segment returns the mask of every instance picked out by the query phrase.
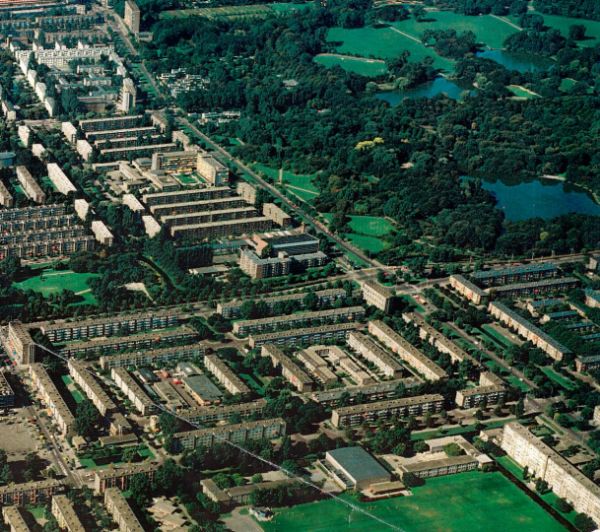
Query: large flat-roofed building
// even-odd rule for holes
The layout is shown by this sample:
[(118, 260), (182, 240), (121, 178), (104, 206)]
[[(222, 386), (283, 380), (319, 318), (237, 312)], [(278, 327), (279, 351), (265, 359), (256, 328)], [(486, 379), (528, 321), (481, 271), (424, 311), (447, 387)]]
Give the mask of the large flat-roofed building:
[(16, 172), (17, 178), (26, 196), (33, 201), (40, 204), (45, 202), (46, 196), (42, 189), (25, 166), (16, 166)]
[(399, 377), (403, 372), (403, 367), (392, 355), (384, 350), (375, 342), (367, 336), (360, 332), (356, 331), (352, 331), (348, 336), (347, 342), (349, 347), (354, 350), (367, 360), (376, 366), (381, 373), (386, 377), (395, 378)]
[(5, 523), (11, 532), (28, 532), (32, 530), (29, 526), (25, 520), (21, 511), (18, 506), (10, 505), (12, 506), (4, 506), (2, 509), (2, 515)]
[(118, 488), (110, 488), (105, 491), (104, 503), (107, 510), (117, 524), (120, 532), (144, 532), (144, 528), (133, 511), (127, 500)]
[(212, 209), (196, 211), (192, 213), (165, 215), (161, 216), (161, 221), (166, 227), (173, 228), (183, 226), (199, 225), (212, 222), (215, 223), (223, 221), (240, 220), (256, 217), (257, 213), (256, 208), (246, 205), (240, 207), (220, 209), (216, 210)]
[(233, 327), (233, 333), (242, 336), (253, 333), (268, 331), (282, 327), (295, 327), (309, 324), (359, 320), (365, 317), (365, 311), (363, 307), (359, 306), (354, 306), (310, 312), (300, 312), (295, 314), (278, 316), (251, 320), (243, 320), (234, 322)]
[(230, 508), (236, 505), (243, 505), (252, 503), (252, 494), (261, 490), (268, 490), (296, 484), (298, 481), (293, 478), (286, 478), (279, 480), (267, 481), (249, 484), (222, 489), (211, 479), (207, 478), (200, 482), (204, 494), (214, 502), (219, 504), (223, 508)]
[(167, 331), (157, 330), (135, 335), (127, 336), (118, 336), (73, 342), (65, 345), (59, 350), (62, 355), (70, 357), (74, 356), (103, 355), (117, 351), (140, 349), (162, 346), (172, 344), (190, 342), (197, 338), (197, 332), (187, 327), (183, 326), (172, 330)]
[(451, 287), (468, 300), (472, 302), (476, 305), (480, 305), (486, 301), (488, 297), (488, 294), (480, 288), (460, 274), (450, 275), (449, 281)]
[(242, 271), (254, 279), (258, 279), (282, 276), (288, 275), (291, 270), (291, 259), (285, 254), (275, 257), (260, 258), (253, 250), (241, 249), (239, 265)]
[(480, 461), (475, 457), (468, 454), (462, 455), (407, 463), (402, 465), (401, 469), (404, 474), (409, 473), (423, 479), (432, 478), (476, 470), (480, 467)]
[(230, 393), (234, 395), (238, 394), (241, 395), (249, 394), (250, 390), (225, 362), (216, 355), (208, 355), (204, 357), (204, 364), (207, 370), (212, 373), (221, 385)]
[(228, 236), (238, 236), (267, 230), (272, 227), (272, 221), (265, 217), (254, 216), (252, 217), (194, 224), (176, 226), (170, 227), (170, 233), (173, 238), (191, 238), (199, 240), (211, 239)]
[(182, 382), (187, 393), (189, 393), (198, 404), (203, 405), (207, 405), (220, 402), (223, 397), (223, 393), (212, 382), (206, 375), (191, 375), (182, 378)]
[(227, 185), (229, 181), (229, 172), (228, 168), (213, 156), (207, 153), (198, 153), (197, 158), (197, 164), (196, 169), (198, 173), (203, 178), (212, 185), (218, 187)]
[(557, 496), (565, 499), (572, 505), (576, 512), (589, 515), (598, 526), (600, 522), (600, 488), (572, 464), (530, 432), (527, 428), (516, 422), (510, 422), (504, 426), (501, 447), (506, 453), (522, 467), (527, 467), (532, 477), (543, 479)]
[(272, 363), (275, 368), (281, 367), (282, 376), (296, 388), (300, 392), (306, 392), (312, 390), (314, 385), (313, 381), (293, 360), (283, 353), (283, 351), (274, 345), (267, 344), (261, 347), (261, 357), (270, 357)]
[(212, 428), (207, 428), (184, 432), (176, 433), (173, 437), (174, 442), (177, 447), (182, 450), (189, 450), (201, 447), (206, 449), (210, 449), (214, 446), (229, 442), (242, 445), (249, 441), (270, 440), (284, 436), (286, 432), (286, 424), (284, 420), (280, 418), (275, 418), (257, 421), (253, 421), (237, 424), (220, 426)]
[(153, 312), (144, 312), (118, 315), (102, 318), (92, 318), (75, 321), (43, 322), (35, 325), (52, 343), (86, 339), (98, 337), (107, 337), (126, 334), (133, 334), (144, 331), (167, 328), (178, 325), (180, 321), (180, 314), (172, 310), (160, 310)]
[(73, 434), (75, 422), (75, 418), (47, 371), (42, 364), (38, 363), (30, 364), (30, 375), (33, 385), (38, 392), (44, 402), (51, 411), (53, 419), (64, 437), (68, 437)]
[(466, 409), (501, 403), (506, 397), (506, 387), (501, 379), (489, 371), (485, 371), (480, 374), (480, 379), (479, 386), (464, 389), (456, 391), (455, 402), (461, 408)]
[(12, 408), (15, 403), (15, 394), (3, 371), (0, 371), (0, 408)]
[(535, 325), (502, 303), (498, 302), (491, 302), (488, 307), (488, 311), (490, 315), (517, 332), (520, 336), (533, 343), (537, 347), (542, 350), (551, 358), (558, 361), (562, 360), (564, 356), (570, 354), (570, 350), (559, 342), (555, 340)]
[(389, 349), (400, 357), (405, 362), (416, 370), (427, 379), (431, 381), (436, 381), (447, 377), (447, 373), (440, 367), (427, 357), (419, 350), (411, 344), (387, 325), (379, 320), (369, 321), (368, 327), (369, 333), (374, 336)]
[(251, 348), (259, 347), (265, 344), (299, 346), (305, 344), (321, 343), (325, 341), (345, 340), (350, 331), (359, 329), (362, 327), (360, 323), (354, 322), (329, 325), (325, 325), (318, 327), (312, 327), (271, 333), (252, 335), (249, 337), (248, 342)]
[(266, 399), (258, 399), (258, 400), (235, 404), (227, 405), (213, 405), (206, 407), (185, 409), (177, 413), (179, 416), (192, 424), (203, 423), (211, 423), (223, 421), (229, 421), (234, 418), (239, 418), (244, 419), (256, 416), (261, 417), (267, 405)]
[(391, 480), (391, 474), (370, 454), (361, 447), (357, 446), (334, 449), (325, 453), (325, 465), (338, 484), (345, 488), (350, 487), (358, 491), (368, 488), (371, 485)]
[(558, 267), (555, 263), (549, 262), (543, 262), (497, 269), (477, 271), (472, 274), (472, 279), (477, 285), (489, 287), (521, 282), (528, 281), (538, 281), (542, 279), (558, 276)]
[(160, 464), (148, 461), (135, 464), (127, 464), (120, 466), (115, 466), (111, 465), (103, 469), (96, 469), (94, 473), (94, 490), (96, 494), (102, 494), (108, 489), (113, 488), (117, 488), (121, 490), (126, 490), (129, 486), (130, 480), (137, 475), (143, 475), (152, 480), (156, 472), (159, 468)]
[(16, 363), (26, 365), (35, 362), (36, 348), (35, 343), (27, 327), (19, 321), (11, 321), (8, 326), (7, 335), (2, 338), (5, 349), (7, 353)]
[(271, 247), (274, 256), (281, 252), (285, 253), (290, 256), (310, 254), (318, 252), (320, 243), (318, 238), (307, 233), (301, 233), (290, 231), (282, 231), (270, 234), (260, 235), (254, 235), (253, 239), (256, 244), (256, 250), (259, 254), (267, 247)]
[(67, 195), (72, 192), (76, 192), (76, 188), (63, 171), (58, 164), (54, 163), (48, 163), (47, 166), (48, 176), (51, 181), (58, 191), (64, 195)]
[(150, 206), (150, 212), (162, 221), (168, 217), (184, 215), (191, 215), (198, 212), (216, 211), (220, 211), (228, 209), (236, 209), (248, 206), (247, 202), (242, 198), (238, 196), (231, 196), (209, 199), (201, 199), (193, 201), (186, 201), (171, 203), (167, 203)]
[(476, 366), (481, 366), (480, 362), (451, 340), (438, 331), (431, 325), (418, 313), (411, 312), (402, 314), (403, 320), (407, 323), (411, 323), (419, 329), (419, 335), (422, 340), (426, 340), (438, 350), (443, 353), (448, 354), (453, 362), (460, 362), (464, 360), (468, 360)]
[(150, 209), (153, 214), (157, 214), (152, 210), (153, 206), (176, 204), (188, 202), (207, 200), (211, 200), (228, 197), (232, 195), (232, 190), (227, 186), (215, 187), (192, 189), (187, 189), (168, 192), (155, 192), (142, 195), (142, 200)]
[(162, 365), (166, 363), (172, 363), (192, 359), (203, 356), (205, 352), (205, 347), (199, 343), (191, 345), (175, 346), (157, 349), (145, 350), (119, 354), (103, 356), (100, 359), (100, 365), (103, 370), (107, 370), (114, 367), (145, 366)]
[(87, 119), (79, 121), (79, 126), (84, 133), (99, 131), (106, 131), (119, 129), (134, 128), (141, 124), (144, 115), (129, 115), (127, 116), (114, 116), (103, 118)]
[[(297, 292), (299, 293), (285, 294), (279, 296), (267, 297), (256, 299), (252, 299), (252, 302), (266, 305), (272, 312), (277, 304), (294, 303), (302, 307), (304, 306), (303, 301), (310, 292)], [(251, 300), (245, 300), (235, 299), (230, 301), (217, 304), (217, 312), (227, 319), (237, 318), (240, 314), (242, 306)], [(338, 300), (346, 297), (346, 291), (342, 288), (318, 290), (314, 292), (319, 305), (331, 304)]]
[(375, 281), (363, 281), (361, 284), (363, 298), (368, 305), (371, 305), (385, 312), (389, 312), (395, 294), (393, 290), (387, 287), (386, 287)]
[(112, 400), (92, 373), (88, 366), (85, 362), (74, 359), (70, 359), (68, 363), (69, 372), (75, 383), (79, 385), (87, 396), (98, 410), (103, 417), (117, 410), (117, 404)]
[(125, 368), (120, 367), (116, 367), (111, 369), (111, 378), (124, 394), (133, 404), (136, 409), (144, 416), (154, 412), (156, 410), (156, 406), (141, 386)]
[(65, 490), (65, 484), (64, 480), (50, 479), (45, 480), (22, 483), (15, 483), (0, 487), (0, 503), (3, 505), (12, 505), (23, 506), (30, 504), (34, 505), (48, 500), (54, 495)]
[(373, 422), (380, 419), (386, 420), (394, 416), (406, 417), (409, 416), (418, 416), (430, 412), (435, 413), (441, 411), (444, 404), (444, 398), (439, 394), (431, 394), (427, 395), (423, 395), (355, 405), (337, 408), (332, 411), (331, 424), (337, 428), (343, 428), (349, 426), (358, 426), (365, 422)]
[(55, 495), (52, 499), (51, 511), (57, 522), (59, 527), (69, 532), (85, 532), (85, 528), (81, 522), (75, 511), (72, 503), (66, 495)]

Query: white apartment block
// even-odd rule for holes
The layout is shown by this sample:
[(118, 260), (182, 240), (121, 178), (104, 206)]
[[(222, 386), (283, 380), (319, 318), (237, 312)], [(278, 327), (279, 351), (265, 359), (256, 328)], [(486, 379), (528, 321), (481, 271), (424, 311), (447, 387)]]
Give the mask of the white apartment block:
[(76, 188), (63, 171), (58, 164), (54, 163), (48, 163), (47, 166), (48, 176), (50, 180), (59, 192), (63, 194), (63, 195), (67, 195), (72, 192), (76, 192)]

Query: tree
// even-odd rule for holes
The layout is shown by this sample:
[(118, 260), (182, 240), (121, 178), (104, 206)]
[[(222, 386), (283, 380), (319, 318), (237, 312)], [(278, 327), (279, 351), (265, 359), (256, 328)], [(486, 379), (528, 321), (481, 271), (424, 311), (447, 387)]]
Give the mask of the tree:
[(421, 486), (425, 484), (424, 480), (413, 473), (408, 472), (403, 474), (402, 481), (406, 487), (411, 488)]
[(151, 488), (151, 483), (148, 477), (143, 474), (136, 474), (131, 477), (128, 489), (130, 493), (130, 497), (138, 508), (144, 508), (150, 500)]
[(564, 513), (568, 513), (572, 510), (572, 506), (566, 499), (562, 498), (558, 498), (555, 503), (555, 507), (561, 512)]
[(464, 454), (464, 450), (457, 444), (453, 442), (444, 446), (444, 452), (445, 452), (447, 456), (452, 457), (459, 456), (463, 454)]
[(77, 405), (75, 416), (75, 430), (81, 437), (92, 437), (95, 432), (95, 427), (100, 418), (99, 412), (90, 400), (86, 399)]
[(8, 462), (7, 454), (4, 450), (0, 450), (0, 485), (4, 485), (9, 483), (12, 478), (12, 474)]
[(591, 517), (584, 513), (578, 513), (574, 519), (574, 524), (577, 529), (583, 532), (591, 532), (597, 529), (596, 525), (594, 521)]
[(569, 39), (577, 41), (584, 40), (586, 37), (586, 29), (585, 25), (581, 24), (577, 24), (569, 26)]

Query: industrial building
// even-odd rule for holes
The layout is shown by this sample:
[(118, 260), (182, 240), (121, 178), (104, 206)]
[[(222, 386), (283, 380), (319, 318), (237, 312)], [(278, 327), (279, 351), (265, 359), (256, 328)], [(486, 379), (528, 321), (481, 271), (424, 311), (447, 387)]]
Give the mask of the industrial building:
[(240, 336), (267, 331), (279, 328), (289, 328), (318, 323), (320, 324), (336, 322), (360, 320), (364, 318), (365, 314), (365, 309), (361, 306), (353, 306), (309, 312), (303, 312), (287, 315), (283, 315), (251, 320), (244, 320), (233, 322), (233, 333)]
[(438, 394), (425, 395), (417, 396), (342, 407), (338, 407), (332, 410), (331, 423), (336, 428), (340, 428), (358, 426), (365, 422), (372, 423), (380, 419), (385, 420), (389, 419), (394, 416), (402, 417), (415, 416), (419, 416), (429, 412), (434, 413), (441, 411), (444, 404), (444, 397)]
[(286, 424), (284, 420), (280, 418), (275, 418), (257, 421), (253, 421), (237, 424), (220, 426), (212, 428), (197, 429), (192, 431), (176, 433), (173, 437), (175, 445), (182, 450), (189, 450), (201, 447), (205, 449), (210, 449), (216, 445), (219, 445), (228, 441), (240, 445), (244, 445), (247, 441), (266, 440), (270, 440), (284, 436), (286, 432)]
[(288, 345), (298, 345), (320, 343), (327, 341), (345, 340), (350, 331), (361, 328), (361, 324), (354, 322), (349, 323), (344, 323), (284, 331), (254, 335), (249, 336), (248, 342), (251, 348), (259, 347), (265, 344)]
[(557, 496), (565, 499), (572, 505), (576, 512), (586, 514), (592, 518), (596, 524), (600, 524), (600, 488), (591, 480), (559, 454), (530, 432), (527, 428), (516, 422), (510, 422), (504, 426), (501, 446), (504, 451), (522, 467), (527, 467), (532, 477), (544, 480)]
[(436, 381), (447, 377), (447, 373), (401, 336), (380, 320), (369, 321), (368, 327), (369, 333), (374, 336), (389, 349), (400, 357), (405, 362), (430, 381)]
[(502, 303), (496, 302), (491, 302), (488, 307), (489, 314), (516, 332), (521, 336), (546, 353), (551, 358), (558, 361), (562, 360), (564, 356), (570, 354), (570, 350), (544, 332), (539, 328)]
[(391, 474), (370, 454), (361, 447), (357, 446), (353, 447), (344, 447), (325, 452), (325, 460), (321, 463), (326, 469), (330, 476), (344, 489), (350, 488), (359, 491), (366, 489), (373, 484), (391, 481)]
[(272, 363), (275, 368), (281, 367), (281, 375), (300, 392), (306, 392), (313, 389), (314, 383), (312, 379), (289, 357), (280, 349), (273, 344), (262, 345), (261, 352), (261, 357), (270, 357)]

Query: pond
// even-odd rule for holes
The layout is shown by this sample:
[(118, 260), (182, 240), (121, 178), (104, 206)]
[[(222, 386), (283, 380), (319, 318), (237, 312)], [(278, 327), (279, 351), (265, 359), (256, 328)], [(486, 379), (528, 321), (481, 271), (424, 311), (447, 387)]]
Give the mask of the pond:
[(452, 81), (439, 77), (432, 81), (413, 88), (404, 90), (384, 91), (375, 95), (376, 98), (387, 102), (391, 105), (395, 106), (405, 99), (431, 98), (443, 94), (452, 99), (458, 100), (463, 92), (469, 88), (461, 87)]
[(500, 64), (509, 70), (514, 70), (520, 72), (531, 72), (545, 70), (551, 67), (554, 63), (551, 59), (531, 54), (517, 53), (494, 49), (477, 52), (478, 57), (489, 59), (494, 61)]
[(545, 219), (549, 219), (566, 214), (575, 213), (600, 216), (600, 205), (584, 190), (562, 181), (547, 179), (540, 179), (528, 182), (510, 183), (499, 181), (488, 181), (482, 180), (482, 187), (494, 194), (497, 200), (497, 207), (505, 212), (506, 221), (520, 221), (538, 217)]

